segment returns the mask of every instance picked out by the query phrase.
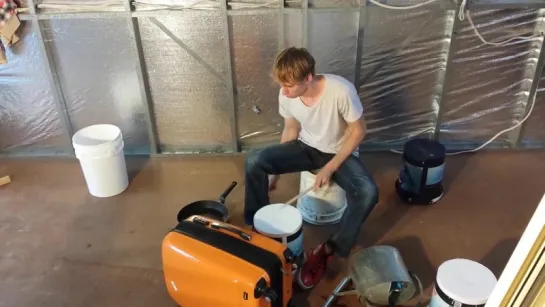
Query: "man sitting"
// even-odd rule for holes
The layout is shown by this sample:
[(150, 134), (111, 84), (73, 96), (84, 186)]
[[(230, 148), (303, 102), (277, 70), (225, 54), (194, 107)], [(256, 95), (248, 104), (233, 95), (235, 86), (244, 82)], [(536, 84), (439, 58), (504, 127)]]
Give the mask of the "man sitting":
[(278, 54), (273, 70), (274, 79), (281, 87), (279, 95), (279, 113), (285, 119), (280, 144), (251, 152), (246, 158), (246, 189), (244, 215), (245, 223), (252, 226), (254, 214), (261, 208), (269, 204), (269, 191), (274, 190), (280, 174), (317, 170), (315, 189), (327, 185), (332, 179), (346, 192), (348, 204), (340, 222), (340, 229), (325, 242), (313, 249), (307, 256), (307, 260), (297, 276), (298, 283), (305, 289), (309, 289), (316, 285), (324, 275), (331, 257), (335, 254), (346, 258), (355, 244), (363, 223), (378, 202), (378, 187), (358, 156), (358, 148), (365, 135), (365, 124), (363, 118), (363, 108), (354, 85), (341, 76), (315, 73), (315, 58), (305, 49), (291, 47)]

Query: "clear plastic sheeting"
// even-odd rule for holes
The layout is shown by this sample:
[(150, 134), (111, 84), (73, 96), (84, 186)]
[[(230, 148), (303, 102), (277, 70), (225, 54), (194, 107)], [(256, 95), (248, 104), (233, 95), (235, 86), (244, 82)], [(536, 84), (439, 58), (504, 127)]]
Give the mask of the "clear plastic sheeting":
[[(221, 7), (221, 0), (139, 0), (132, 21), (127, 14), (103, 14), (109, 11), (124, 11), (128, 0), (37, 0), (40, 23), (49, 57), (45, 57), (33, 16), (22, 14), (21, 41), (7, 50), (8, 64), (0, 65), (0, 153), (45, 154), (70, 153), (68, 133), (63, 130), (63, 107), (74, 132), (89, 125), (106, 123), (122, 128), (127, 154), (149, 153), (149, 131), (154, 130), (159, 153), (231, 152), (235, 138), (244, 150), (278, 142), (284, 123), (278, 111), (279, 88), (271, 76), (276, 54), (287, 46), (307, 47), (317, 60), (317, 72), (339, 74), (356, 85), (363, 105), (368, 130), (362, 150), (400, 149), (406, 141), (416, 137), (433, 137), (436, 133), (449, 150), (477, 148), (499, 132), (516, 125), (524, 116), (543, 38), (534, 38), (544, 27), (545, 10), (519, 5), (490, 7), (468, 3), (471, 17), (482, 36), (492, 42), (512, 40), (502, 46), (487, 45), (481, 41), (466, 18), (461, 22), (451, 0), (440, 0), (413, 10), (389, 9), (361, 0), (308, 0), (309, 10), (277, 9), (281, 0), (229, 0), (227, 13)], [(521, 128), (500, 135), (489, 148), (505, 147), (517, 140), (522, 148), (545, 148), (545, 69), (539, 81), (533, 113)], [(423, 3), (423, 0), (380, 0), (384, 5), (407, 6)], [(302, 0), (286, 0), (285, 7), (301, 7)], [(535, 33), (532, 41), (513, 40), (514, 37), (528, 37)], [(63, 100), (57, 101), (57, 86)], [(53, 72), (48, 71), (48, 59), (52, 64)], [(141, 88), (142, 83), (150, 85), (145, 89)], [(147, 120), (153, 118), (153, 128)], [(192, 9), (181, 8), (195, 4)]]
[(38, 3), (44, 3), (59, 4), (63, 4), (72, 5), (76, 7), (80, 4), (89, 5), (102, 5), (117, 4), (121, 3), (122, 4), (124, 0), (44, 0), (36, 1), (36, 0), (33, 2)]
[[(531, 81), (524, 79), (534, 73), (527, 72), (535, 67), (535, 61), (529, 60), (534, 54), (531, 50), (532, 42), (524, 41), (513, 41), (504, 46), (494, 46), (483, 43), (476, 35), (466, 17), (457, 30), (453, 47), (453, 60), (447, 76), (444, 99), (441, 103), (442, 112), (440, 140), (446, 144), (482, 144), (499, 132), (516, 124), (516, 119), (521, 117), (527, 102)], [(489, 42), (504, 41), (514, 36), (527, 36), (532, 34), (539, 16), (536, 10), (496, 10), (478, 11), (472, 10), (470, 15), (479, 33)], [(492, 145), (507, 145), (508, 132), (497, 138)]]
[(0, 66), (0, 151), (68, 151), (68, 145), (63, 133), (62, 127), (52, 91), (41, 51), (40, 42), (36, 34), (38, 30), (37, 25), (30, 22), (25, 22), (18, 31), (20, 40), (16, 45), (6, 47), (6, 55), (8, 63)]
[(156, 18), (140, 18), (139, 22), (146, 65), (148, 71), (159, 142), (163, 152), (185, 151), (187, 149), (230, 147), (232, 139), (230, 121), (231, 108), (228, 100), (226, 82), (226, 64), (224, 38), (224, 28), (221, 16), (196, 16), (190, 13), (174, 17)]
[[(310, 8), (319, 8), (338, 7), (357, 7), (359, 3), (359, 0), (308, 0), (308, 4)], [(365, 0), (360, 0), (363, 1)]]
[(340, 75), (352, 82), (354, 81), (356, 62), (357, 36), (359, 20), (359, 13), (347, 12), (335, 12), (331, 13), (317, 13), (309, 14), (309, 50), (317, 60), (316, 69), (318, 73), (331, 73)]
[(214, 0), (134, 0), (133, 5), (137, 11), (145, 11), (181, 9), (187, 8), (188, 9), (215, 9), (219, 10), (221, 5), (220, 1)]
[(454, 11), (435, 11), (423, 10), (393, 11), (371, 6), (366, 11), (367, 24), (364, 33), (360, 75), (360, 95), (364, 108), (364, 115), (367, 122), (368, 133), (364, 146), (371, 144), (375, 146), (396, 146), (415, 136), (423, 137), (432, 135), (438, 110), (434, 104), (440, 82), (440, 75), (444, 70), (452, 20), (454, 15)]
[(128, 151), (149, 152), (149, 145), (146, 120), (136, 73), (136, 55), (128, 34), (127, 21), (123, 19), (61, 19), (45, 21), (47, 35), (46, 39), (52, 51), (74, 132), (89, 125), (100, 124), (111, 124), (119, 126), (124, 136), (125, 147)]
[(301, 8), (303, 3), (302, 4), (302, 0), (285, 0), (284, 2), (285, 8)]
[(46, 0), (36, 1), (33, 2), (36, 3), (39, 10), (45, 12), (97, 12), (101, 11), (112, 12), (121, 12), (125, 10), (123, 1), (128, 1), (126, 0)]
[(278, 100), (279, 88), (274, 82), (271, 71), (277, 54), (280, 50), (278, 33), (279, 27), (278, 14), (270, 14), (255, 16), (230, 16), (233, 31), (232, 36), (233, 42), (234, 70), (236, 74), (235, 84), (237, 91), (237, 118), (239, 138), (243, 145), (267, 142), (279, 139), (283, 121), (278, 112)]
[[(219, 10), (221, 6), (221, 1), (217, 0), (135, 0), (135, 8), (140, 11), (166, 9), (180, 9), (184, 8), (193, 9), (212, 9)], [(283, 0), (227, 0), (228, 8), (232, 10), (243, 9), (275, 8), (278, 8)]]
[(278, 8), (283, 0), (227, 0), (228, 7), (233, 10), (240, 9), (264, 8)]
[(536, 98), (534, 106), (532, 113), (529, 117), (525, 123), (525, 128), (523, 132), (521, 145), (525, 147), (545, 147), (545, 69), (544, 69), (538, 86)]

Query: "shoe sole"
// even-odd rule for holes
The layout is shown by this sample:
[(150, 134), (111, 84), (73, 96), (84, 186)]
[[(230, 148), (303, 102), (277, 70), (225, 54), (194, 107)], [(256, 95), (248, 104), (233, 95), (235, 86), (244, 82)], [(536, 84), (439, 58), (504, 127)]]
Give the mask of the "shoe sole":
[(313, 288), (315, 286), (307, 286), (302, 282), (301, 275), (301, 270), (299, 270), (299, 272), (297, 274), (296, 281), (298, 286), (303, 290), (309, 290)]
[(307, 259), (307, 254), (305, 251), (304, 256), (301, 266), (302, 267), (297, 270), (296, 278), (296, 282), (299, 287), (303, 290), (309, 290), (315, 287), (313, 286), (308, 286), (303, 283), (301, 273), (302, 273), (302, 269), (306, 263)]

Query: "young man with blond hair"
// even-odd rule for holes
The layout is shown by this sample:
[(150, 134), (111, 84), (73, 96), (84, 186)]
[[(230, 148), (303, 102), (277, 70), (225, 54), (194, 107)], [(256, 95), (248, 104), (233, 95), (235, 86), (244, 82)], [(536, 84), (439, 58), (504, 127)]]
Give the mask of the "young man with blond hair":
[(341, 220), (339, 230), (326, 241), (307, 254), (307, 260), (297, 276), (298, 283), (305, 289), (309, 289), (316, 285), (324, 275), (331, 257), (335, 254), (346, 258), (355, 244), (362, 225), (378, 201), (378, 187), (362, 162), (358, 157), (358, 148), (364, 138), (366, 130), (363, 118), (363, 108), (354, 85), (342, 77), (331, 74), (315, 74), (315, 59), (306, 49), (292, 47), (281, 52), (276, 59), (273, 70), (274, 79), (281, 87), (279, 95), (279, 113), (284, 119), (284, 126), (280, 143), (249, 153), (246, 159), (246, 192), (244, 214), (245, 223), (253, 226), (253, 216), (261, 208), (269, 204), (268, 191), (274, 190), (280, 174), (317, 170), (315, 188), (328, 185), (331, 179), (346, 191), (348, 203)]

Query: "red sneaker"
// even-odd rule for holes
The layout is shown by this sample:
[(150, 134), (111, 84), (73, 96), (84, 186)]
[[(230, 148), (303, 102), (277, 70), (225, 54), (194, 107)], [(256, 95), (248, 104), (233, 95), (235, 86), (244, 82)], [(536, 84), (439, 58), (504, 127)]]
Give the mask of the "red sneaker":
[(307, 260), (297, 274), (297, 282), (299, 286), (306, 290), (313, 288), (323, 277), (327, 269), (328, 263), (332, 260), (332, 255), (328, 255), (325, 250), (323, 243), (317, 247), (307, 256)]

